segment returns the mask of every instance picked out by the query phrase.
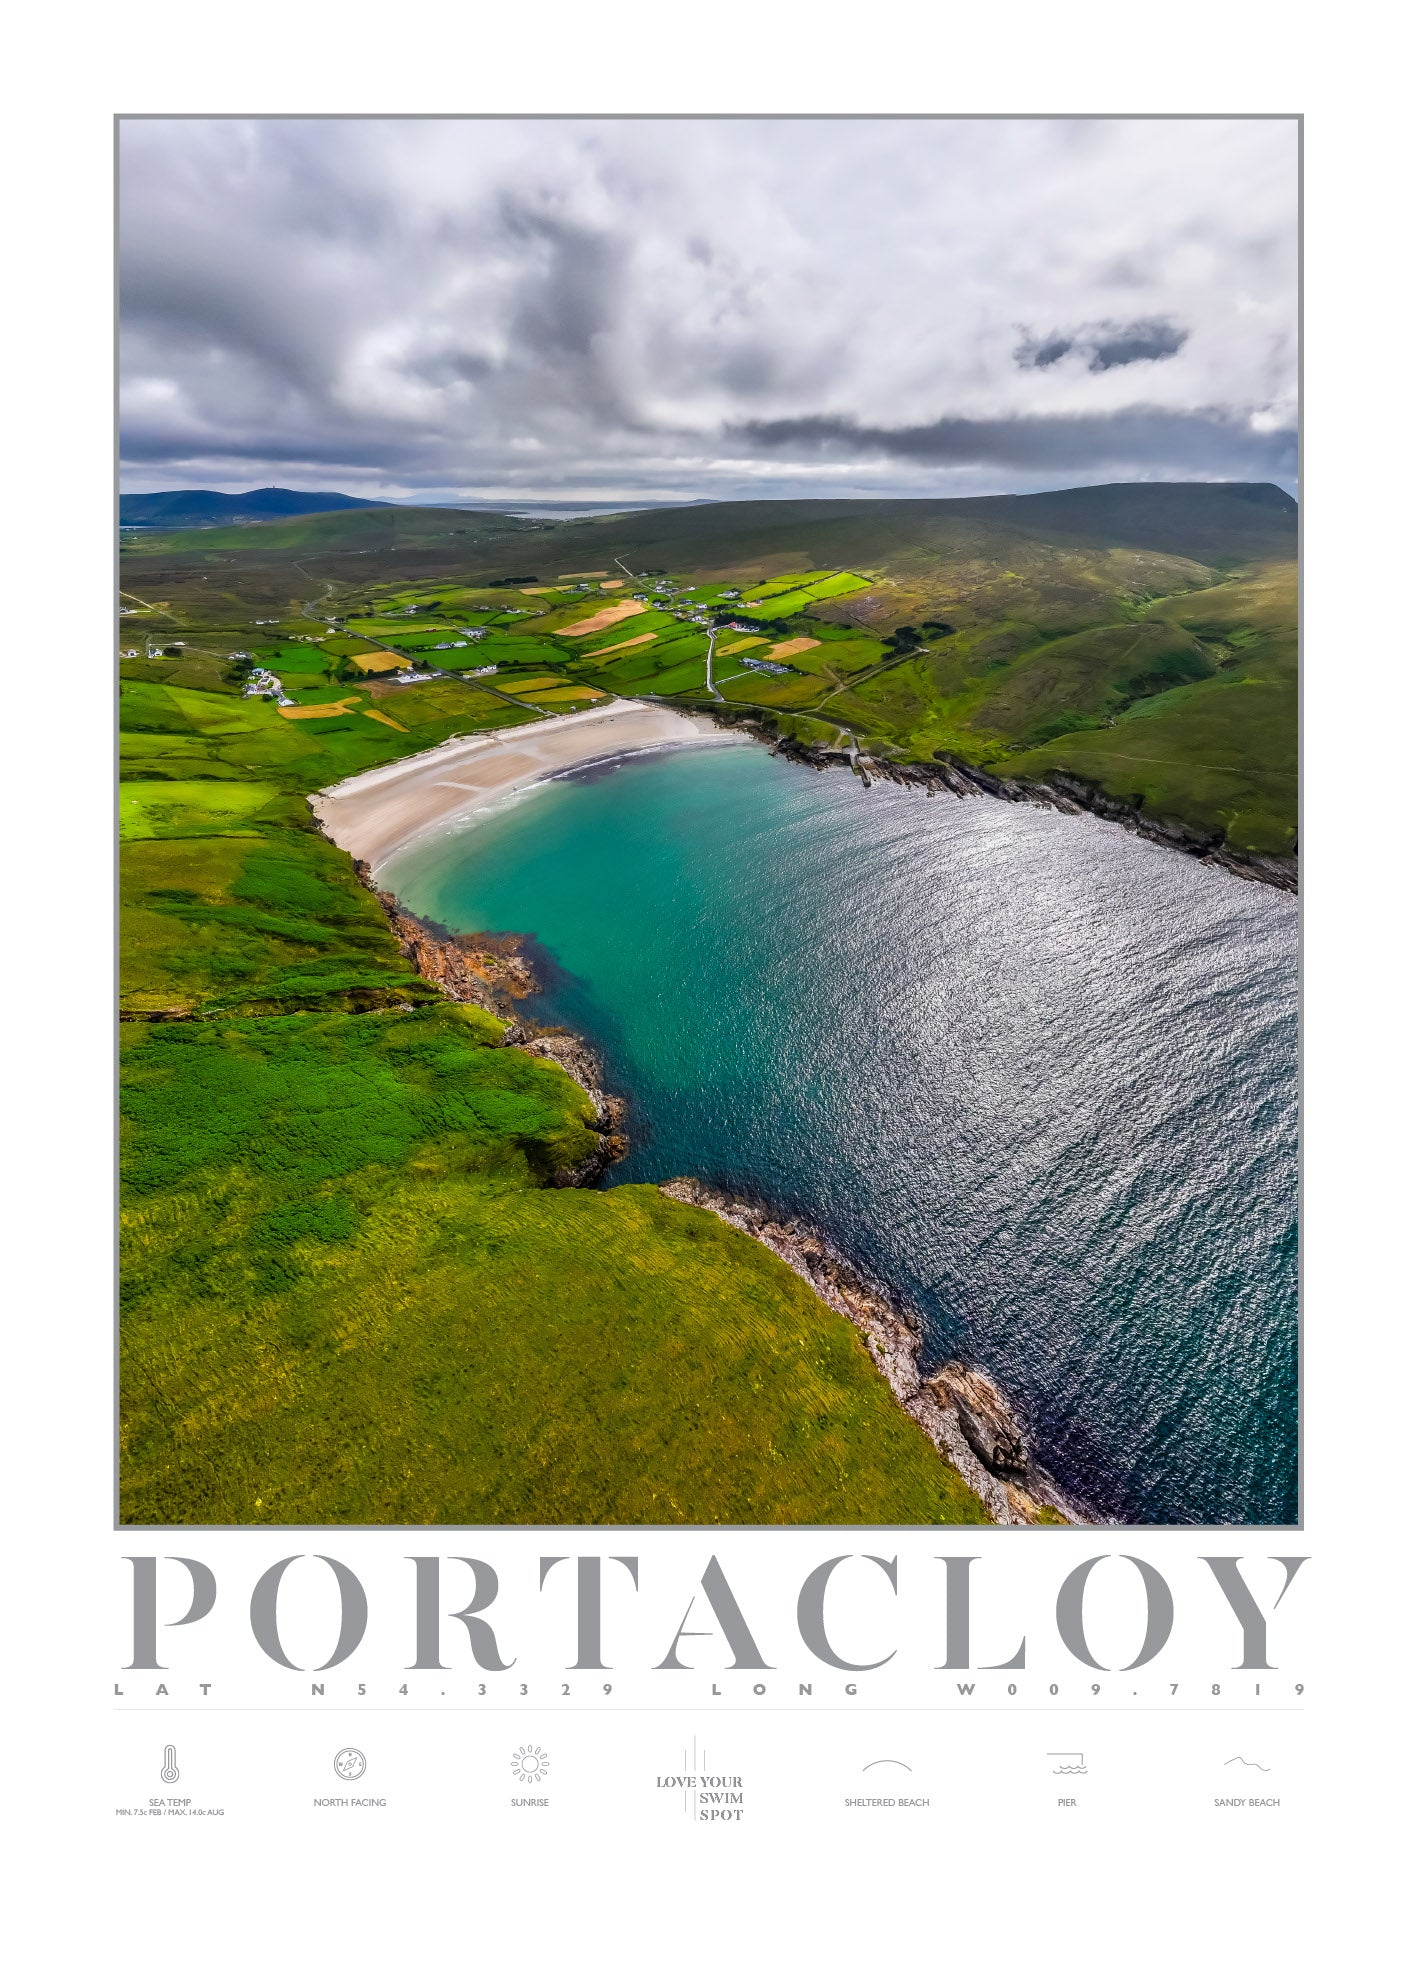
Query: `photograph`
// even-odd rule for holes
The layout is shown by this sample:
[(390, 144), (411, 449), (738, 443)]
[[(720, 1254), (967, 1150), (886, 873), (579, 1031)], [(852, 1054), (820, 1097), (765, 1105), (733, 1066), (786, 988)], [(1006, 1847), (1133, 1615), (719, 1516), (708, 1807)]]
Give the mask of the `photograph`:
[(1284, 1530), (1300, 1524), (1299, 1107), (1300, 118), (1292, 115), (178, 115), (116, 119), (119, 1226), (117, 1528), (407, 1528)]

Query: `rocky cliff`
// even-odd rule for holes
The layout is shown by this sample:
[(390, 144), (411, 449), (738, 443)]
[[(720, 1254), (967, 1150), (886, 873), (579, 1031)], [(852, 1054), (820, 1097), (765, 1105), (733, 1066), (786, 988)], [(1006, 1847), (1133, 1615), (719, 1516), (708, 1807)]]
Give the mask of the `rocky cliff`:
[(1270, 856), (1230, 848), (1219, 833), (1208, 834), (1175, 819), (1155, 819), (1072, 774), (1056, 771), (1049, 780), (1019, 780), (999, 777), (950, 753), (937, 753), (931, 763), (905, 763), (873, 758), (859, 750), (803, 745), (779, 735), (759, 719), (711, 709), (708, 713), (719, 725), (744, 730), (768, 743), (776, 753), (817, 770), (850, 769), (868, 786), (876, 779), (964, 798), (986, 795), (1017, 803), (1031, 803), (1074, 814), (1088, 812), (1145, 838), (1221, 867), (1245, 879), (1298, 893), (1298, 864), (1295, 856)]
[(807, 1282), (827, 1305), (852, 1322), (897, 1399), (988, 1508), (997, 1523), (1009, 1526), (1042, 1522), (1089, 1523), (1095, 1519), (1067, 1497), (1031, 1458), (1025, 1429), (999, 1387), (983, 1372), (953, 1361), (926, 1377), (921, 1369), (923, 1331), (917, 1320), (804, 1223), (777, 1214), (762, 1204), (709, 1187), (694, 1178), (676, 1178), (660, 1186), (667, 1195), (706, 1210), (765, 1245)]

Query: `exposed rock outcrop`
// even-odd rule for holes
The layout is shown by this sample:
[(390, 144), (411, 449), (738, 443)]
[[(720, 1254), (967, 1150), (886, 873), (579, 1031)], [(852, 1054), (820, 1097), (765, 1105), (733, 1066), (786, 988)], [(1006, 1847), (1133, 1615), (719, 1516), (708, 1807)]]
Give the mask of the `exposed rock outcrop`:
[(707, 1186), (696, 1178), (675, 1178), (660, 1186), (665, 1195), (704, 1209), (768, 1247), (814, 1289), (827, 1305), (852, 1322), (898, 1401), (983, 1502), (997, 1523), (1010, 1526), (1045, 1521), (1089, 1523), (1095, 1519), (1069, 1498), (1029, 1457), (1025, 1432), (1000, 1388), (983, 1372), (953, 1361), (928, 1378), (921, 1373), (923, 1331), (917, 1319), (846, 1259), (817, 1231), (754, 1201)]
[(441, 987), (452, 1000), (476, 1004), (502, 1018), (512, 1017), (512, 1003), (542, 990), (517, 936), (491, 933), (457, 934), (432, 921), (414, 916), (390, 893), (376, 888), (367, 862), (354, 861), (355, 872), (380, 903), (402, 951), (423, 978)]
[(454, 1002), (475, 1004), (508, 1023), (501, 1043), (555, 1062), (585, 1091), (592, 1103), (596, 1148), (577, 1165), (553, 1172), (550, 1183), (559, 1187), (588, 1186), (627, 1154), (629, 1146), (623, 1127), (626, 1111), (624, 1099), (606, 1093), (602, 1063), (586, 1041), (565, 1029), (524, 1023), (516, 1017), (513, 1003), (542, 990), (532, 965), (516, 935), (482, 933), (460, 934), (411, 913), (390, 893), (376, 889), (367, 863), (355, 861), (355, 870), (380, 903), (402, 951), (424, 979), (437, 986)]
[(583, 1038), (561, 1028), (549, 1028), (529, 1033), (515, 1023), (504, 1037), (504, 1045), (521, 1047), (527, 1052), (555, 1062), (587, 1093), (595, 1112), (593, 1124), (598, 1140), (597, 1149), (578, 1165), (553, 1173), (552, 1184), (565, 1187), (589, 1185), (627, 1154), (629, 1146), (623, 1127), (627, 1108), (623, 1098), (606, 1093), (601, 1061)]

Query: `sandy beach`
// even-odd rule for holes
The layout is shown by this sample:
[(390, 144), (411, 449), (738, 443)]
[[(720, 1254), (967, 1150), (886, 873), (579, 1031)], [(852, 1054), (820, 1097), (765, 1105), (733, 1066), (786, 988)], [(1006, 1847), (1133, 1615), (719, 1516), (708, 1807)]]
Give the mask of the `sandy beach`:
[(662, 745), (723, 741), (726, 735), (707, 720), (645, 702), (625, 699), (605, 708), (558, 716), (511, 729), (455, 739), (433, 750), (354, 777), (312, 795), (310, 804), (326, 832), (335, 843), (376, 870), (402, 847), (432, 827), (471, 812), (525, 784), (582, 763)]

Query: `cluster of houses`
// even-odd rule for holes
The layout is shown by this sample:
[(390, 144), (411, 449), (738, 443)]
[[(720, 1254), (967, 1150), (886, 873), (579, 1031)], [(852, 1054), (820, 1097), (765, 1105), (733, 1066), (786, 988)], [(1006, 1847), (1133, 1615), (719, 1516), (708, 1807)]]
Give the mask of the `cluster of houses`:
[(280, 679), (264, 667), (256, 666), (251, 671), (242, 689), (242, 697), (254, 697), (272, 700), (282, 707), (293, 705), (294, 699), (285, 693)]

